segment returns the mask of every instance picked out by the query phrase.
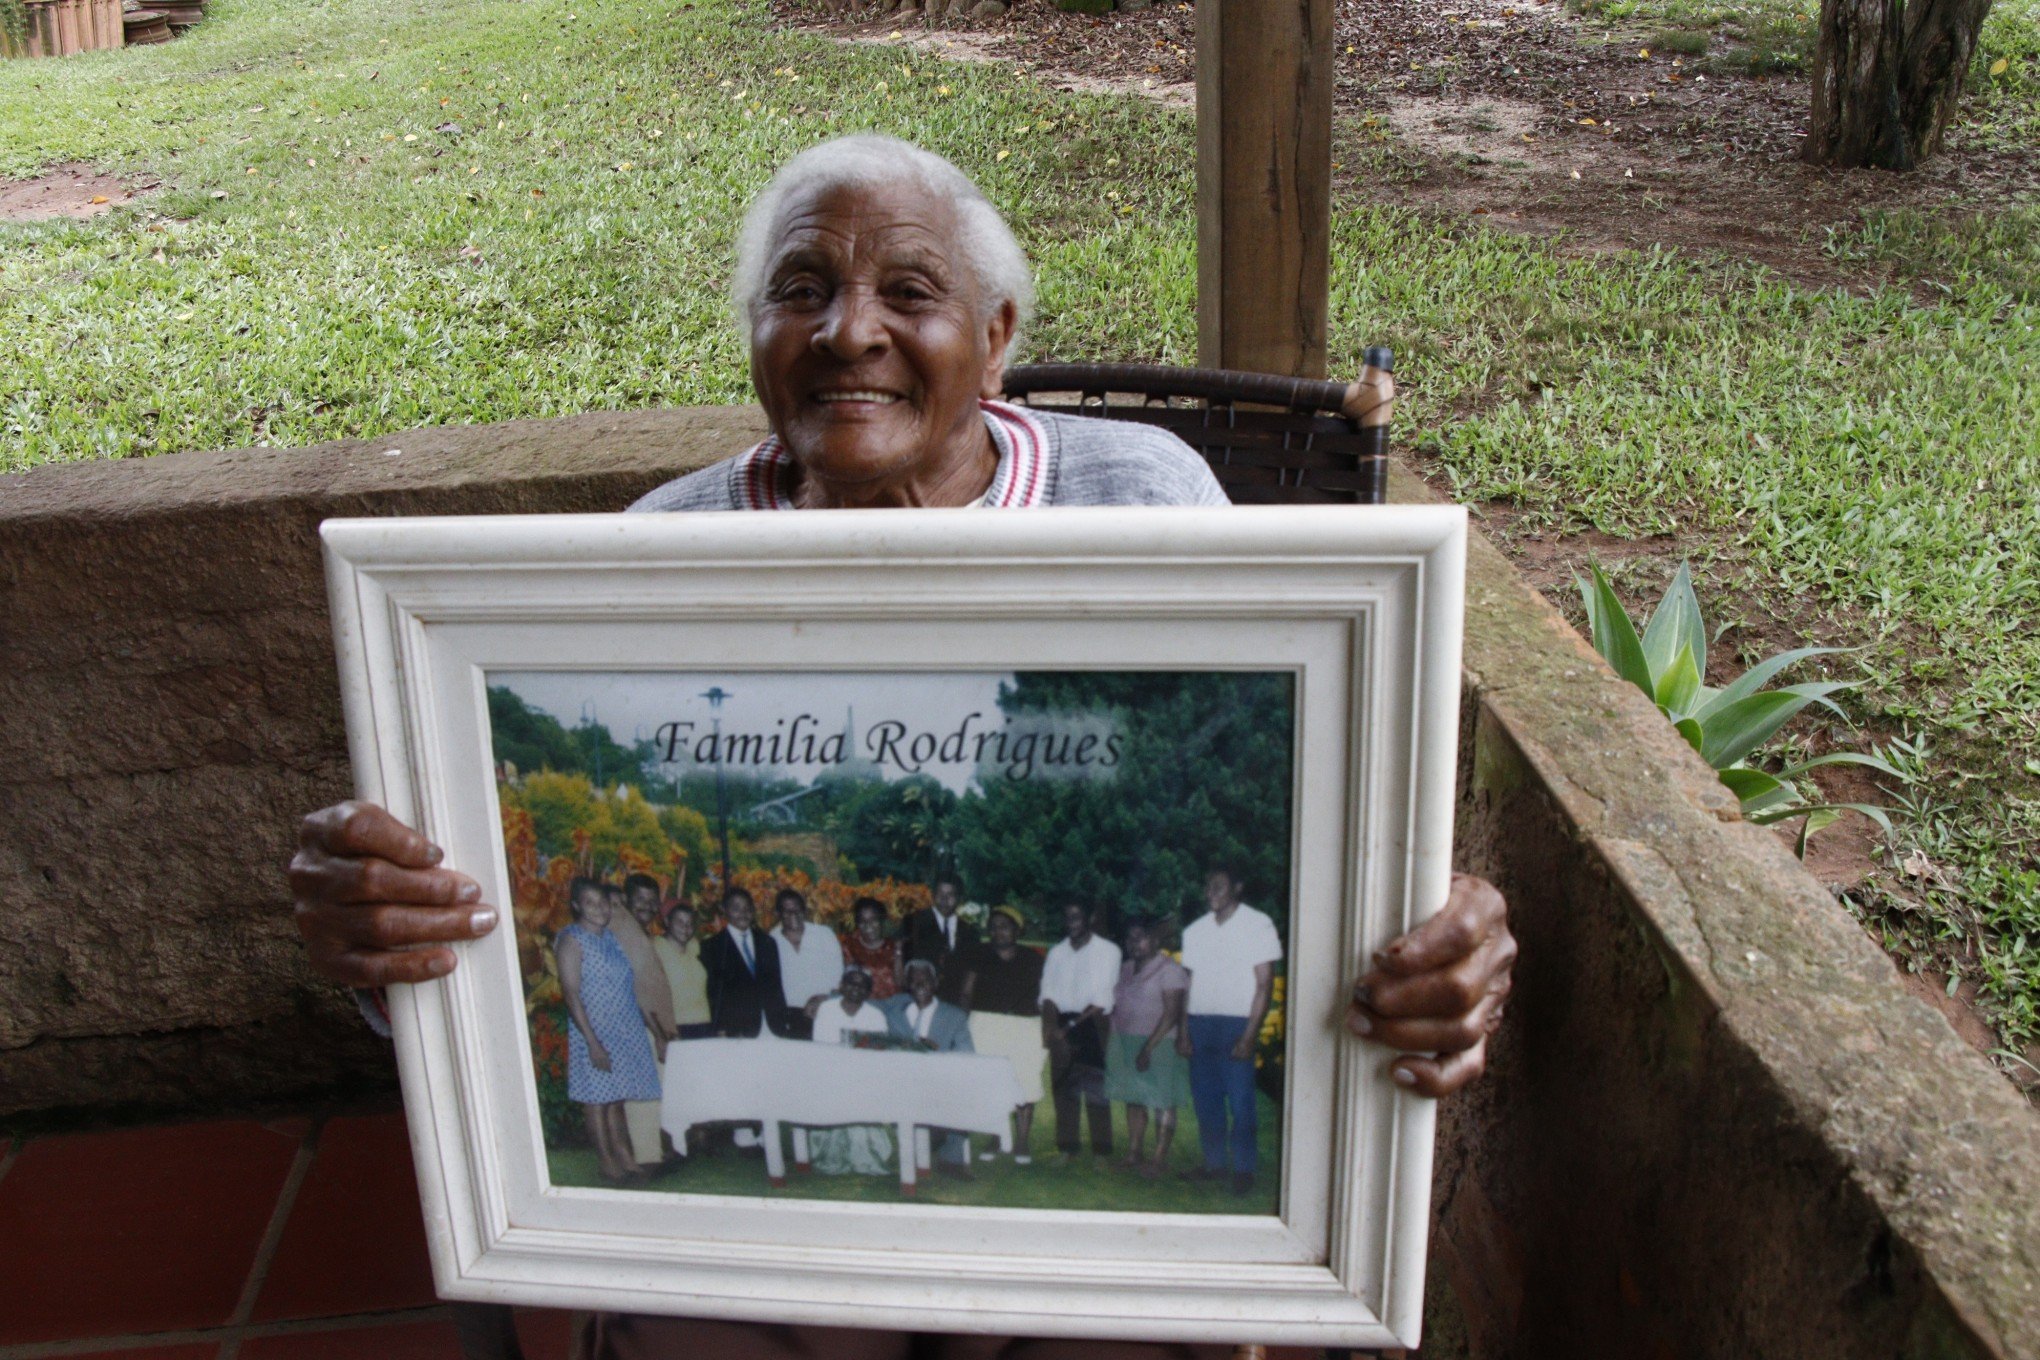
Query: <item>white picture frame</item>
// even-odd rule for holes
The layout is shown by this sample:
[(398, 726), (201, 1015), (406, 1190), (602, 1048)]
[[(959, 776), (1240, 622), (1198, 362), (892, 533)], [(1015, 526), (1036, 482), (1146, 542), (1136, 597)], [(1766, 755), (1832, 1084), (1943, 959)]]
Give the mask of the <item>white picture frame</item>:
[(1373, 951), (1442, 906), (1449, 891), (1466, 522), (1458, 507), (1065, 508), (996, 515), (959, 510), (335, 520), (323, 526), (332, 615), (357, 792), (422, 830), (498, 904), (507, 894), (482, 676), (514, 668), (711, 668), (965, 666), (1289, 668), (1295, 672), (1298, 731), (1282, 1179), (1278, 1214), (1262, 1217), (801, 1202), (553, 1187), (539, 1143), (515, 944), (508, 928), (459, 949), (461, 967), (433, 984), (394, 988), (388, 1000), (437, 1287), (442, 1297), (580, 1309), (934, 1331), (1363, 1347), (1415, 1347), (1420, 1335), (1435, 1107), (1388, 1079), (1389, 1053), (1343, 1030), (1349, 986)]

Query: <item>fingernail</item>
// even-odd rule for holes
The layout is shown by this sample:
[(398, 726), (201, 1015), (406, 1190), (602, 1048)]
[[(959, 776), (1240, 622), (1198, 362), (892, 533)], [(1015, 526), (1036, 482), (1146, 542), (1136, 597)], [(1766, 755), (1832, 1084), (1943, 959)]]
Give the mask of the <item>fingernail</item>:
[(469, 881), (462, 884), (458, 892), (458, 900), (465, 902), (470, 902), (478, 900), (480, 896), (480, 884)]
[(430, 862), (437, 863), (444, 858), (445, 851), (436, 845), (427, 845), (427, 856)]
[(1371, 1033), (1373, 1029), (1372, 1021), (1363, 1013), (1356, 1011), (1349, 1013), (1349, 1026), (1354, 1033), (1365, 1036)]
[(483, 908), (472, 913), (470, 919), (471, 928), (477, 934), (483, 934), (493, 929), (497, 923), (499, 913), (493, 908)]
[(1406, 1087), (1413, 1087), (1416, 1083), (1416, 1077), (1414, 1073), (1406, 1068), (1397, 1067), (1392, 1070), (1392, 1076), (1395, 1082)]
[(434, 956), (427, 962), (427, 971), (434, 976), (444, 975), (450, 972), (454, 966), (451, 958), (443, 954)]

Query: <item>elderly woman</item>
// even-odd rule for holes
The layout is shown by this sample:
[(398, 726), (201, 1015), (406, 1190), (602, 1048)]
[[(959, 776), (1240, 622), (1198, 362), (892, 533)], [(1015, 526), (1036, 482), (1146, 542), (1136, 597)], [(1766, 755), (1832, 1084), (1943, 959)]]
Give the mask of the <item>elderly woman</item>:
[[(632, 508), (640, 511), (1079, 505), (1221, 505), (1225, 497), (1195, 452), (1156, 428), (1025, 411), (997, 402), (1005, 360), (1031, 304), (1027, 260), (994, 208), (958, 169), (938, 156), (891, 139), (863, 136), (830, 141), (793, 158), (763, 191), (745, 219), (734, 278), (738, 316), (749, 332), (751, 377), (773, 433), (759, 445), (653, 491)], [(308, 816), (291, 873), (298, 922), (314, 966), (331, 979), (365, 988), (438, 979), (456, 966), (450, 943), (485, 936), (500, 920), (471, 877), (439, 866), (442, 852), (380, 808), (350, 801)], [(1356, 984), (1348, 1026), (1404, 1053), (1391, 1066), (1396, 1081), (1433, 1097), (1460, 1088), (1483, 1069), (1486, 1040), (1499, 1018), (1515, 950), (1501, 896), (1479, 880), (1458, 878), (1440, 915), (1386, 947)], [(601, 1356), (827, 1354), (840, 1360), (907, 1355), (912, 1342), (892, 1334), (598, 1317), (590, 1351)], [(1224, 1349), (949, 1338), (944, 1354), (1015, 1357), (1224, 1354)]]

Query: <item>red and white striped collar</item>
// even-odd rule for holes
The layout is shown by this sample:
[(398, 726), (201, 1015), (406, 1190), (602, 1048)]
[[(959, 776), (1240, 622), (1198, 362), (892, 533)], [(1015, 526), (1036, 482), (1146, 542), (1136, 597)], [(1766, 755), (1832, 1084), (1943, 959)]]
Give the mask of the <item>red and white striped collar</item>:
[[(1045, 428), (1031, 412), (1008, 403), (980, 400), (980, 410), (1000, 456), (991, 487), (980, 504), (994, 508), (1034, 508), (1046, 503), (1049, 479), (1049, 445)], [(738, 456), (732, 475), (734, 508), (752, 510), (793, 510), (789, 493), (793, 482), (790, 456), (775, 434)]]

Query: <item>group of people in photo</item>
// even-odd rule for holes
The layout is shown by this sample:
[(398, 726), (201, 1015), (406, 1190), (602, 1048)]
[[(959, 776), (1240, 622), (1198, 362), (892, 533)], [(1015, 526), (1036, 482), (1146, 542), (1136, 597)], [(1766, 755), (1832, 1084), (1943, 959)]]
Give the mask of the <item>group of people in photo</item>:
[[(945, 875), (930, 884), (931, 905), (910, 913), (895, 931), (885, 903), (868, 895), (854, 901), (851, 931), (843, 936), (811, 919), (808, 900), (792, 887), (777, 891), (770, 931), (760, 928), (758, 902), (741, 886), (723, 893), (713, 931), (705, 931), (690, 903), (664, 899), (657, 879), (634, 873), (618, 885), (583, 876), (569, 884), (571, 919), (553, 941), (568, 1018), (567, 1097), (581, 1106), (605, 1183), (641, 1183), (668, 1156), (659, 1118), (669, 1045), (698, 1039), (756, 1037), (1000, 1056), (1011, 1063), (1022, 1096), (1014, 1114), (1014, 1164), (1028, 1166), (1036, 1106), (1051, 1098), (1057, 1156), (1109, 1158), (1115, 1151), (1114, 1104), (1124, 1109), (1125, 1151), (1118, 1165), (1149, 1179), (1165, 1175), (1181, 1108), (1196, 1110), (1201, 1159), (1180, 1175), (1250, 1193), (1258, 1170), (1254, 1052), (1271, 1000), (1282, 944), (1272, 918), (1244, 902), (1238, 872), (1218, 866), (1204, 880), (1205, 910), (1183, 931), (1179, 957), (1168, 953), (1169, 923), (1144, 916), (1124, 922), (1120, 944), (1099, 933), (1100, 914), (1087, 904), (1067, 900), (1057, 914), (1062, 937), (1044, 952), (1021, 942), (1026, 918), (1010, 905), (991, 909), (982, 928), (964, 916), (961, 882)], [(896, 1151), (883, 1125), (809, 1130), (811, 1166), (823, 1174), (883, 1174)], [(934, 1164), (948, 1175), (973, 1179), (964, 1138), (943, 1137)], [(739, 1128), (736, 1143), (755, 1142), (755, 1132)]]

